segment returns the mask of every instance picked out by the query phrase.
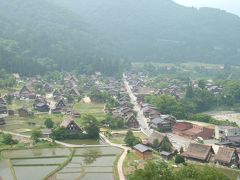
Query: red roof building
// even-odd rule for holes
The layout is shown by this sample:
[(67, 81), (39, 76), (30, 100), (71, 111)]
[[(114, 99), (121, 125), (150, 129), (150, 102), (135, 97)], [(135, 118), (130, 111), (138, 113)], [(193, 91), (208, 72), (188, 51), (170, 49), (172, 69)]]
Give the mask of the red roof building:
[(214, 134), (214, 130), (209, 128), (204, 127), (190, 123), (186, 122), (178, 122), (180, 123), (176, 123), (173, 127), (173, 133), (178, 135), (183, 136), (190, 139), (197, 139), (195, 138), (200, 137), (204, 139), (210, 139), (212, 138)]

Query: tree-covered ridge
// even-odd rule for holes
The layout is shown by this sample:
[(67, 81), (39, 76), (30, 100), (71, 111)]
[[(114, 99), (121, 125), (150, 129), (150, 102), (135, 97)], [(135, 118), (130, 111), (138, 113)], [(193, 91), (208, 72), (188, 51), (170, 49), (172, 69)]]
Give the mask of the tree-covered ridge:
[(217, 9), (207, 8), (200, 8), (200, 9), (184, 7), (175, 3), (170, 0), (140, 0), (112, 0), (114, 1), (104, 0), (99, 1), (97, 0), (80, 1), (70, 0), (54, 0), (54, 2), (70, 9), (79, 14), (81, 18), (96, 28), (119, 42), (120, 49), (119, 53), (127, 57), (132, 57), (138, 60), (154, 60), (162, 62), (171, 61), (200, 61), (216, 63), (227, 62), (238, 63), (240, 55), (240, 36), (238, 35), (240, 30), (240, 19), (236, 16)]
[(218, 10), (207, 8), (203, 8), (199, 9), (183, 7), (169, 0), (153, 0), (150, 2), (146, 0), (132, 0), (134, 1), (122, 0), (115, 1), (103, 0), (99, 1), (95, 0), (82, 1), (64, 0), (23, 0), (14, 0), (10, 1), (6, 0), (2, 0), (0, 8), (0, 66), (10, 72), (16, 72), (27, 75), (36, 74), (43, 74), (47, 71), (58, 70), (74, 70), (84, 73), (90, 74), (99, 71), (107, 75), (120, 74), (125, 67), (130, 67), (125, 62), (130, 60), (139, 61), (145, 60), (165, 62), (170, 61), (178, 62), (181, 61), (202, 61), (214, 63), (233, 63), (237, 64), (240, 57), (240, 18), (234, 15)]
[(24, 0), (26, 1), (16, 0), (10, 1), (2, 0), (0, 8), (0, 24), (1, 28), (0, 35), (0, 65), (9, 71), (14, 72), (18, 72), (26, 74), (40, 74), (48, 70), (77, 70), (82, 72), (91, 73), (95, 71), (99, 71), (106, 72), (106, 74), (112, 74), (112, 71), (118, 72), (121, 65), (121, 60), (119, 63), (120, 67), (117, 67), (112, 59), (116, 59), (111, 55), (111, 51), (107, 52), (107, 46), (112, 46), (104, 36), (100, 36), (92, 27), (83, 22), (79, 16), (68, 10), (60, 7), (45, 0)]

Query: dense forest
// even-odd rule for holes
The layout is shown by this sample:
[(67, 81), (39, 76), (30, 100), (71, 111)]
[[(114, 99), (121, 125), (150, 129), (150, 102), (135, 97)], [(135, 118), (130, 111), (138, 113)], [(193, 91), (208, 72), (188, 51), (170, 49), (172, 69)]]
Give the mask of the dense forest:
[(96, 71), (100, 71), (106, 75), (119, 74), (128, 66), (130, 61), (149, 61), (170, 62), (199, 61), (217, 63), (227, 63), (237, 64), (240, 57), (240, 17), (216, 9), (204, 8), (198, 10), (194, 8), (189, 8), (178, 5), (170, 0), (153, 0), (150, 2), (146, 0), (134, 0), (130, 1), (126, 0), (116, 1), (103, 0), (99, 1), (95, 0), (82, 1), (68, 0), (10, 0), (1, 0), (0, 11), (0, 66), (10, 72), (16, 72), (27, 75), (32, 74), (42, 74), (47, 71), (58, 70), (75, 70), (81, 73), (85, 73), (90, 74)]
[(11, 72), (19, 72), (22, 74), (41, 74), (49, 70), (76, 70), (85, 73), (92, 73), (96, 71), (100, 71), (110, 75), (114, 73), (118, 73), (122, 67), (124, 61), (114, 57), (112, 51), (107, 52), (110, 47), (113, 49), (113, 45), (102, 35), (100, 36), (92, 27), (81, 21), (81, 18), (69, 11), (44, 0), (23, 0), (25, 1), (15, 0), (10, 1), (6, 0), (2, 0), (0, 8), (0, 66)]
[(131, 57), (136, 61), (142, 60), (166, 62), (176, 62), (191, 61), (219, 63), (229, 62), (234, 63), (238, 63), (240, 56), (240, 19), (238, 16), (219, 10), (211, 8), (202, 8), (198, 9), (181, 6), (170, 0), (115, 0), (111, 1), (107, 0), (90, 0), (86, 1), (82, 0), (51, 0), (58, 4), (68, 8), (77, 14), (85, 21), (100, 31), (118, 42), (120, 49), (119, 53), (126, 57)]

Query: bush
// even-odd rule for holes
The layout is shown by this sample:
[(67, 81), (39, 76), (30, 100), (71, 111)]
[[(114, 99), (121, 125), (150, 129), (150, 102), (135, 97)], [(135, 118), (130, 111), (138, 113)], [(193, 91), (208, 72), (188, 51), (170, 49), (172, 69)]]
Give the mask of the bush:
[(19, 143), (18, 142), (18, 141), (13, 139), (11, 134), (3, 134), (2, 137), (2, 143), (7, 145), (11, 145)]
[(179, 155), (178, 154), (175, 158), (175, 163), (178, 164), (186, 162), (185, 161), (183, 157)]

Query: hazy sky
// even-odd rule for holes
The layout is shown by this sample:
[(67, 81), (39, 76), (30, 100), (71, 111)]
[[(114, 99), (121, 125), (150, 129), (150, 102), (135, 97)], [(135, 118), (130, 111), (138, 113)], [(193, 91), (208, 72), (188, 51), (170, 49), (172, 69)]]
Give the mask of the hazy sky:
[(222, 9), (227, 11), (238, 15), (239, 17), (240, 15), (240, 0), (172, 0), (178, 3), (186, 6), (203, 7), (210, 7)]

